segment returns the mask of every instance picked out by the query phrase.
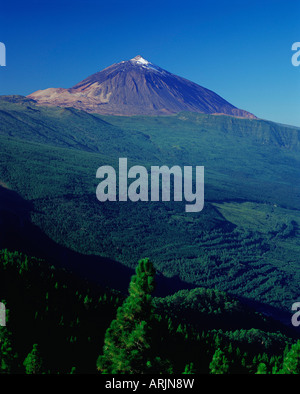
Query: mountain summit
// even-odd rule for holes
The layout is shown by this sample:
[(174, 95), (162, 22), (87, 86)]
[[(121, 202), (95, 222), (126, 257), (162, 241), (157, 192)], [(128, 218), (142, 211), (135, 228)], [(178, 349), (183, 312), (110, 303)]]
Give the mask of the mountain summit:
[(59, 88), (50, 88), (32, 93), (28, 97), (37, 101), (38, 104), (66, 107), (72, 107), (86, 111), (102, 114), (121, 115), (169, 115), (184, 111), (212, 114), (224, 114), (238, 117), (255, 118), (253, 114), (237, 108), (215, 93), (188, 80), (173, 74), (155, 65), (139, 55), (129, 60), (114, 64), (90, 76), (69, 89)]

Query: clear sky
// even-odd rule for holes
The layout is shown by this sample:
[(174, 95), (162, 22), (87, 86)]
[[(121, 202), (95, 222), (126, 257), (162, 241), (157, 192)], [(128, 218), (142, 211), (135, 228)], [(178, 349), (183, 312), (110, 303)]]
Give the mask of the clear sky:
[(36, 90), (51, 87), (71, 87), (86, 77), (114, 63), (132, 58), (139, 54), (148, 60), (173, 73), (182, 76), (216, 92), (235, 106), (249, 111), (262, 118), (288, 124), (300, 126), (300, 67), (294, 67), (291, 62), (293, 42), (300, 41), (300, 0), (197, 0), (172, 0), (121, 0), (28, 0), (24, 1), (2, 0), (0, 7), (0, 41), (5, 43), (7, 51), (7, 67), (0, 67), (0, 94), (16, 94), (27, 95)]

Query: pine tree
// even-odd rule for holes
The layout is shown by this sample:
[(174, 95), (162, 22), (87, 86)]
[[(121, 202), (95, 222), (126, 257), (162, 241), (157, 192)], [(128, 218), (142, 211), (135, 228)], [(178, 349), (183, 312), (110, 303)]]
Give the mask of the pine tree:
[(285, 374), (299, 374), (300, 372), (300, 340), (298, 340), (291, 348), (287, 353), (284, 358), (283, 363), (283, 367), (280, 373)]
[(211, 375), (212, 374), (227, 374), (229, 369), (229, 363), (223, 351), (219, 349), (216, 349), (211, 362), (209, 366)]
[(196, 372), (195, 367), (194, 369), (194, 365), (192, 362), (190, 363), (185, 366), (185, 370), (184, 370), (183, 374), (195, 374)]
[(13, 351), (12, 346), (11, 338), (11, 334), (6, 327), (0, 327), (0, 374), (9, 374), (12, 372), (14, 361), (16, 357), (16, 356)]
[(267, 368), (265, 363), (260, 363), (258, 366), (258, 368), (256, 374), (267, 374), (268, 372), (267, 373)]
[(70, 374), (76, 374), (76, 367), (72, 367), (71, 370)]
[[(11, 332), (7, 329), (7, 326), (0, 326), (0, 374), (10, 374), (13, 372), (15, 361), (17, 357), (17, 354), (13, 352), (12, 340), (12, 336)], [(9, 317), (9, 311), (10, 310), (6, 309), (6, 323), (8, 323)]]
[(42, 361), (37, 344), (34, 344), (33, 347), (32, 351), (28, 354), (23, 364), (25, 368), (26, 374), (41, 374), (42, 372)]
[(118, 307), (116, 319), (113, 320), (105, 335), (103, 353), (97, 360), (97, 369), (103, 373), (144, 373), (151, 372), (160, 365), (160, 359), (152, 354), (151, 347), (151, 324), (153, 320), (153, 313), (152, 298), (151, 294), (154, 289), (154, 279), (155, 271), (153, 266), (149, 259), (140, 260), (136, 270), (136, 274), (132, 277), (129, 288), (129, 295), (121, 307)]

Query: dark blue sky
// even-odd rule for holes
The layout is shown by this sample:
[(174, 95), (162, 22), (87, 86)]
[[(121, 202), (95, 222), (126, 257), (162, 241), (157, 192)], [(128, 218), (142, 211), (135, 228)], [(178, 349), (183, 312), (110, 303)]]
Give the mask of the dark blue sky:
[(148, 60), (171, 72), (184, 77), (214, 91), (239, 108), (245, 109), (263, 118), (300, 126), (300, 67), (292, 67), (291, 60), (293, 42), (300, 41), (300, 0), (235, 0), (219, 1), (213, 0), (201, 1), (151, 0), (147, 1), (115, 0), (100, 1), (92, 0), (33, 0), (23, 1), (3, 0), (0, 9), (0, 41), (5, 43), (7, 50), (7, 67), (0, 67), (0, 94), (26, 94), (49, 87), (70, 87), (91, 74), (119, 61), (130, 59), (139, 54)]

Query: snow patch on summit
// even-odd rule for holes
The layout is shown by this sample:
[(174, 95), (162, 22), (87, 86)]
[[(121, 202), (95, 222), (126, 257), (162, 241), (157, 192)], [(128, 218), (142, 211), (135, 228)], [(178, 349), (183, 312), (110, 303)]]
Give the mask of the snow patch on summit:
[(150, 63), (150, 62), (143, 58), (143, 57), (139, 55), (137, 56), (132, 59), (131, 60), (131, 61), (141, 64), (146, 65)]
[(143, 68), (151, 70), (164, 74), (164, 70), (148, 61), (141, 56), (139, 55), (130, 60), (133, 63), (138, 64), (138, 65), (143, 67)]

